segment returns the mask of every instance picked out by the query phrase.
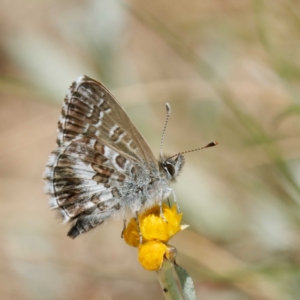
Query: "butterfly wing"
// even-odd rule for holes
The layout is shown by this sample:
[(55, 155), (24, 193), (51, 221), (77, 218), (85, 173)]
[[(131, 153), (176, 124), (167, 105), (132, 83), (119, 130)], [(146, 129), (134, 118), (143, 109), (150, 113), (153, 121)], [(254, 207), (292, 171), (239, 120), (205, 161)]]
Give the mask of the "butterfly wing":
[(72, 239), (104, 222), (104, 220), (124, 205), (121, 200), (129, 190), (124, 188), (125, 182), (133, 182), (137, 175), (138, 170), (146, 169), (146, 173), (153, 174), (157, 171), (157, 163), (148, 145), (125, 112), (108, 90), (100, 83), (90, 78), (84, 76), (79, 78), (72, 84), (66, 97), (58, 127), (57, 149), (50, 155), (44, 175), (46, 182), (46, 191), (50, 196), (50, 207), (59, 209), (65, 221), (76, 221), (68, 234)]
[(145, 163), (149, 162), (156, 163), (156, 160), (150, 148), (143, 137), (132, 122), (124, 110), (107, 88), (99, 82), (86, 76), (81, 76), (72, 84), (68, 93), (65, 99), (61, 117), (58, 123), (58, 136), (57, 143), (59, 147), (63, 147), (71, 142), (84, 136), (102, 140), (120, 152), (125, 153), (133, 159)]

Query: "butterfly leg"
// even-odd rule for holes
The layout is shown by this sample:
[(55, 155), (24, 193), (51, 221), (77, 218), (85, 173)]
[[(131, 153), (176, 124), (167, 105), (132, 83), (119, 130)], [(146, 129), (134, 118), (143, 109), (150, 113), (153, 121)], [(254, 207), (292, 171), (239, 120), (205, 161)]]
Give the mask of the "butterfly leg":
[(173, 196), (174, 202), (175, 203), (177, 208), (177, 212), (180, 213), (180, 208), (178, 204), (176, 194), (175, 195), (174, 189), (170, 189)]
[(165, 217), (163, 213), (162, 202), (162, 200), (159, 201), (160, 211), (160, 216), (167, 224), (168, 222)]
[(143, 243), (143, 239), (142, 234), (140, 229), (140, 225), (138, 215), (138, 211), (135, 212), (136, 216), (137, 217), (135, 217), (139, 233), (140, 243), (141, 245)]
[(123, 229), (121, 233), (121, 238), (123, 238), (125, 230), (126, 230), (127, 221), (125, 217), (123, 219)]

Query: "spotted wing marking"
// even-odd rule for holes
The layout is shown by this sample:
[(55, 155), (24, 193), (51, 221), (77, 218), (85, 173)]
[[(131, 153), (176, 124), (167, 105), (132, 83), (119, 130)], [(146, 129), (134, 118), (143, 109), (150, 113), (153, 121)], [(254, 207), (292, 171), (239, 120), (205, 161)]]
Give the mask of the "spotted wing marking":
[(85, 87), (82, 82), (84, 76), (77, 79), (71, 86), (68, 93), (65, 98), (64, 103), (58, 125), (58, 132), (57, 145), (61, 147), (66, 145), (75, 139), (78, 139), (85, 135), (92, 137), (99, 137), (101, 134), (101, 129), (102, 121), (105, 115), (110, 113), (111, 109), (107, 100), (107, 95), (102, 91), (95, 91), (94, 86)]

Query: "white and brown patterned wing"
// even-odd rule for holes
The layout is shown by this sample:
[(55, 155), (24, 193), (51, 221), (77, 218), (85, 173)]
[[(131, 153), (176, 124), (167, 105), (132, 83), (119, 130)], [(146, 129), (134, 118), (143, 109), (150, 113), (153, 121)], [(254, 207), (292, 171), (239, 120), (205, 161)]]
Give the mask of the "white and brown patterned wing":
[(132, 162), (99, 141), (86, 137), (72, 142), (63, 149), (59, 149), (53, 152), (49, 158), (44, 175), (44, 179), (46, 179), (46, 192), (50, 197), (50, 204), (51, 208), (58, 208), (65, 222), (71, 221), (76, 221), (67, 235), (74, 238), (80, 234), (86, 232), (100, 224), (112, 214), (123, 206), (121, 201), (124, 191), (123, 185), (126, 178), (130, 181), (135, 176), (136, 170)]
[(58, 123), (58, 134), (57, 145), (62, 148), (71, 142), (86, 136), (103, 141), (108, 145), (138, 161), (148, 164), (157, 164), (156, 160), (151, 150), (143, 137), (136, 128), (124, 110), (109, 91), (99, 82), (86, 76), (81, 76), (72, 84), (65, 99), (61, 117)]
[(138, 169), (146, 170), (146, 174), (157, 176), (157, 163), (149, 147), (143, 138), (122, 108), (106, 88), (100, 83), (83, 75), (73, 83), (65, 100), (58, 126), (57, 148), (50, 156), (44, 175), (46, 182), (46, 192), (50, 197), (50, 207), (59, 209), (65, 221), (75, 221), (68, 235), (73, 238), (99, 225), (117, 210), (126, 206), (123, 200), (129, 197), (125, 195), (132, 192), (131, 188), (125, 186), (125, 182), (135, 182)]

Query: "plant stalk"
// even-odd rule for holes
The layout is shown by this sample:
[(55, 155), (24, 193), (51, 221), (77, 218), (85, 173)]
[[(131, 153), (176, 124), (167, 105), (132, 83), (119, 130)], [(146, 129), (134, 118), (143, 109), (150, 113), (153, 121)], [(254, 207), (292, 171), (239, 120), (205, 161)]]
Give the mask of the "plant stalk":
[(161, 286), (166, 300), (183, 300), (182, 296), (179, 290), (174, 277), (173, 276), (173, 264), (169, 260), (165, 258), (161, 268), (157, 273), (159, 281)]

